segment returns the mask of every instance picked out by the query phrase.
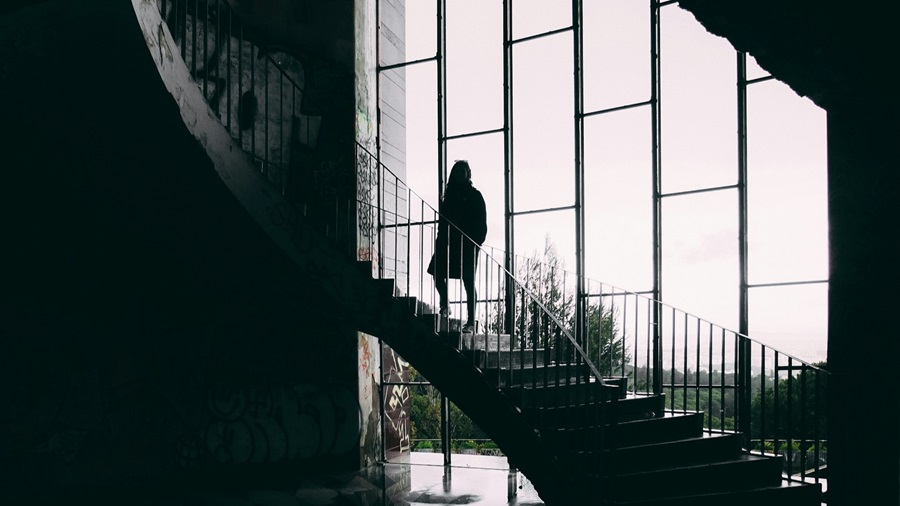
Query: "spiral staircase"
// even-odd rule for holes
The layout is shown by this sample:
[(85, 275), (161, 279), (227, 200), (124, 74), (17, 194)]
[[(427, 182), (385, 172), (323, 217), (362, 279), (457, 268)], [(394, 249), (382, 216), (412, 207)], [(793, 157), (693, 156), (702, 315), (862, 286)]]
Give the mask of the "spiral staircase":
[[(626, 377), (603, 377), (559, 321), (548, 315), (552, 335), (526, 339), (520, 331), (498, 327), (473, 334), (459, 334), (457, 322), (423, 311), (421, 302), (401, 295), (391, 279), (373, 279), (371, 264), (361, 264), (322, 233), (323, 227), (287, 200), (229, 132), (209, 107), (202, 107), (209, 97), (178, 53), (178, 46), (156, 2), (133, 0), (130, 4), (162, 84), (179, 110), (181, 120), (208, 156), (218, 176), (230, 191), (234, 204), (247, 212), (261, 233), (275, 243), (331, 305), (333, 313), (347, 316), (358, 330), (380, 338), (410, 363), (492, 437), (514, 465), (529, 478), (547, 504), (736, 505), (758, 504), (803, 506), (821, 503), (820, 486), (783, 480), (781, 458), (745, 452), (740, 433), (707, 434), (703, 429), (703, 413), (667, 413), (665, 395), (630, 395)], [(509, 272), (504, 277), (521, 292), (528, 292)]]
[[(395, 296), (399, 292), (391, 279), (371, 279), (372, 266), (333, 250), (318, 225), (297, 214), (289, 231), (258, 215), (259, 224), (275, 236), (288, 234), (293, 256), (311, 278), (319, 280), (341, 313), (352, 314), (360, 330), (378, 337), (398, 352), (491, 436), (518, 469), (528, 476), (548, 504), (631, 504), (654, 505), (755, 504), (788, 505), (819, 504), (820, 486), (782, 480), (782, 457), (752, 455), (742, 450), (740, 433), (708, 434), (703, 431), (703, 413), (666, 413), (664, 395), (628, 395), (627, 377), (603, 377), (579, 350), (572, 337), (557, 331), (554, 339), (523, 339), (514, 332), (459, 334), (459, 322), (425, 312), (414, 298)], [(156, 6), (134, 1), (161, 75), (181, 74), (167, 84), (175, 95), (196, 95), (200, 92), (183, 62), (156, 58), (154, 47), (175, 47)], [(221, 172), (232, 171), (225, 180), (247, 210), (290, 207), (278, 193), (265, 188), (267, 182), (254, 177), (254, 166), (242, 160), (222, 161)], [(228, 135), (219, 125), (209, 125), (221, 135)], [(219, 156), (207, 147), (211, 158)], [(201, 117), (205, 111), (190, 111)], [(519, 283), (509, 274), (509, 283)], [(256, 191), (256, 200), (247, 194)]]

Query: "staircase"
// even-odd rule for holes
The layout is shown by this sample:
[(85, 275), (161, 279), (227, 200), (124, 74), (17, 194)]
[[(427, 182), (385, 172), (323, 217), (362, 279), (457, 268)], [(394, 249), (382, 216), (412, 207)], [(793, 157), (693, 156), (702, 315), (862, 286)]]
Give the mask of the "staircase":
[[(420, 311), (422, 305), (410, 297), (400, 297), (392, 280), (372, 279), (372, 264), (357, 262), (323, 239), (319, 231), (322, 227), (298, 213), (291, 214), (288, 226), (272, 222), (270, 209), (291, 206), (281, 193), (265, 189), (272, 181), (248, 175), (259, 168), (220, 150), (221, 142), (204, 145), (234, 195), (263, 228), (336, 303), (335, 310), (350, 316), (361, 331), (380, 337), (414, 366), (493, 438), (515, 466), (525, 473), (548, 504), (733, 505), (758, 504), (802, 506), (820, 504), (820, 486), (782, 480), (782, 458), (745, 453), (738, 433), (706, 434), (701, 413), (666, 413), (664, 396), (629, 393), (627, 377), (603, 377), (560, 323), (541, 309), (550, 326), (536, 326), (529, 332), (459, 334), (459, 322)], [(162, 29), (164, 23), (158, 12), (134, 0), (148, 41), (154, 40), (157, 48), (174, 47), (174, 41)], [(176, 67), (153, 54), (173, 94), (197, 95), (199, 90), (189, 88), (186, 68)], [(210, 113), (201, 121), (185, 119), (201, 140), (212, 134), (198, 132), (202, 127), (224, 139), (228, 136), (221, 124), (212, 126)], [(526, 290), (510, 273), (500, 274), (527, 298)]]
[[(504, 393), (553, 450), (565, 471), (597, 487), (591, 499), (595, 504), (650, 505), (818, 505), (822, 499), (819, 486), (782, 480), (782, 458), (747, 454), (741, 448), (741, 435), (737, 433), (708, 434), (703, 431), (704, 413), (665, 413), (665, 396), (627, 394), (627, 378), (617, 377), (600, 380), (590, 375), (589, 368), (577, 360), (558, 362), (547, 349), (519, 347), (509, 334), (465, 334), (443, 330), (440, 334), (444, 342), (481, 371), (487, 383)], [(437, 317), (426, 314), (427, 324), (434, 325)], [(444, 327), (455, 328), (459, 323), (452, 321)]]

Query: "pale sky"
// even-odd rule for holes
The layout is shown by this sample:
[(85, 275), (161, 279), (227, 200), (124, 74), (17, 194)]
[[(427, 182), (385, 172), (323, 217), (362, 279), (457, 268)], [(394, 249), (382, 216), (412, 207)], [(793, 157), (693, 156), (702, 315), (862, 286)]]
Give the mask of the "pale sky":
[[(824, 111), (776, 80), (751, 85), (748, 92), (749, 280), (751, 284), (827, 279), (826, 141)], [(727, 41), (707, 33), (690, 14), (671, 4), (662, 9), (661, 97), (663, 193), (736, 184), (737, 180), (736, 55)], [(585, 139), (587, 272), (590, 277), (634, 292), (652, 288), (652, 260), (650, 108), (646, 106), (585, 119)], [(515, 209), (523, 210), (571, 205), (574, 201), (572, 62), (571, 32), (517, 44), (513, 54)], [(734, 189), (663, 199), (663, 302), (735, 331), (738, 325), (737, 193)], [(447, 65), (448, 134), (454, 135), (503, 127), (501, 0), (455, 0), (448, 2)], [(641, 102), (650, 99), (649, 2), (612, 0), (585, 2), (585, 111)], [(750, 293), (750, 337), (808, 361), (824, 360), (827, 319), (826, 284), (752, 289)], [(437, 182), (436, 65), (429, 63), (407, 67), (407, 180), (410, 187), (436, 208)], [(469, 159), (475, 184), (486, 197), (489, 219), (488, 245), (503, 246), (503, 136), (493, 134), (449, 141), (448, 160)], [(520, 216), (516, 222), (517, 254), (528, 255), (542, 247), (548, 231), (570, 269), (574, 270), (574, 213), (570, 211)], [(516, 39), (570, 25), (569, 2), (515, 0), (513, 20)], [(407, 0), (407, 60), (414, 60), (435, 55), (435, 1)], [(768, 75), (749, 58), (749, 78)]]

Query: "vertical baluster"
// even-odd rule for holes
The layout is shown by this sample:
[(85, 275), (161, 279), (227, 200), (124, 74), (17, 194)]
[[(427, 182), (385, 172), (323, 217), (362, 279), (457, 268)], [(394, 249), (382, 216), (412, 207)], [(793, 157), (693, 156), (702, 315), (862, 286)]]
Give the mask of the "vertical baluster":
[(243, 126), (240, 121), (240, 116), (247, 113), (242, 109), (247, 106), (243, 99), (243, 51), (244, 45), (243, 24), (239, 24), (238, 35), (239, 35), (238, 44), (238, 91), (237, 95), (238, 99), (238, 139), (243, 149)]
[(793, 421), (794, 421), (793, 391), (794, 385), (794, 373), (793, 358), (788, 355), (788, 368), (786, 410), (786, 432), (785, 437), (787, 449), (787, 463), (789, 467), (789, 475), (793, 474), (794, 455), (793, 444), (795, 438)]
[[(250, 91), (258, 113), (258, 101), (256, 98), (256, 59), (257, 57), (255, 47), (252, 42), (248, 41), (250, 46)], [(258, 158), (256, 150), (256, 117), (250, 126), (251, 155), (255, 166), (259, 169)], [(336, 202), (336, 211), (339, 207)], [(335, 226), (339, 223), (335, 220)], [(337, 211), (334, 216), (338, 216)]]
[(780, 431), (779, 426), (780, 413), (779, 404), (779, 389), (780, 375), (779, 354), (777, 350), (774, 354), (774, 372), (775, 370), (773, 389), (773, 443), (775, 455), (780, 455), (779, 442)]
[(265, 76), (264, 81), (264, 113), (262, 117), (264, 124), (263, 173), (267, 175), (267, 179), (271, 178), (269, 167), (270, 142), (269, 141), (270, 107), (269, 70), (269, 62), (270, 58), (267, 54), (263, 61), (264, 63), (263, 71)]
[(720, 387), (720, 431), (724, 430), (725, 408), (725, 377), (726, 349), (726, 331), (723, 327), (722, 332), (721, 346)]
[[(621, 349), (620, 372), (619, 376), (626, 379), (626, 340), (628, 316), (628, 300), (629, 296), (628, 293), (623, 291), (624, 302), (622, 307), (623, 315), (621, 320), (623, 326), (621, 329)], [(627, 382), (627, 379), (623, 380)]]
[[(203, 60), (202, 58), (203, 66), (203, 94), (205, 99), (209, 100), (208, 91), (209, 72), (208, 67), (209, 60), (208, 49), (209, 25), (208, 0), (204, 0), (203, 5), (204, 5), (203, 34)], [(194, 16), (199, 16), (199, 5), (197, 5), (198, 9)]]
[(197, 79), (197, 68), (196, 63), (197, 59), (196, 55), (197, 51), (197, 19), (199, 11), (199, 0), (194, 0), (194, 11), (192, 17), (192, 33), (191, 56), (191, 76)]
[(222, 47), (221, 40), (221, 0), (215, 0), (215, 15), (216, 19), (215, 24), (215, 52), (217, 60), (215, 67), (215, 96), (217, 97), (215, 101), (215, 110), (217, 117), (221, 119), (220, 108), (219, 106), (222, 93), (220, 65), (221, 56), (220, 49)]
[(279, 81), (279, 92), (278, 96), (279, 110), (279, 117), (278, 150), (278, 163), (280, 167), (278, 173), (281, 180), (281, 184), (282, 194), (284, 194), (286, 189), (286, 180), (285, 173), (287, 169), (287, 166), (284, 160), (284, 153), (285, 151), (283, 135), (284, 127), (284, 94), (283, 87), (284, 73), (280, 68), (278, 75)]
[(696, 368), (695, 377), (695, 410), (699, 412), (701, 408), (700, 393), (701, 358), (701, 320), (697, 317), (696, 338), (696, 360), (695, 364)]
[(713, 413), (712, 414), (713, 400), (713, 380), (714, 340), (713, 324), (709, 322), (709, 337), (708, 358), (709, 370), (707, 375), (708, 405), (707, 429), (712, 429), (713, 425), (712, 419)]
[(800, 430), (800, 458), (802, 467), (801, 470), (801, 480), (805, 482), (806, 474), (806, 462), (808, 454), (807, 449), (806, 418), (806, 411), (808, 406), (807, 389), (806, 383), (807, 383), (808, 370), (806, 364), (801, 364), (800, 385)]
[[(741, 415), (739, 407), (739, 402), (740, 394), (739, 387), (740, 369), (742, 366), (739, 359), (740, 355), (740, 342), (741, 338), (738, 333), (733, 333), (734, 339), (734, 351), (733, 355), (734, 359), (735, 369), (733, 373), (732, 388), (732, 413), (734, 413), (735, 428), (739, 428), (738, 422)], [(724, 429), (724, 416), (723, 418), (723, 431)]]
[(231, 53), (232, 49), (233, 25), (232, 10), (226, 3), (226, 10), (228, 18), (228, 34), (226, 54), (227, 75), (226, 84), (226, 92), (227, 96), (226, 101), (226, 109), (227, 113), (226, 128), (233, 137), (232, 122), (232, 103), (231, 99), (232, 70), (232, 58)]
[(675, 358), (676, 340), (676, 313), (675, 308), (672, 308), (671, 314), (672, 322), (672, 326), (671, 333), (672, 337), (671, 344), (672, 344), (671, 353), (670, 388), (670, 409), (674, 411), (675, 409), (675, 389), (676, 383), (675, 376), (676, 356)]
[[(647, 332), (647, 340), (645, 376), (645, 385), (648, 392), (653, 392), (654, 388), (654, 384), (651, 380), (651, 369), (653, 369), (652, 354), (654, 335), (655, 325), (658, 327), (659, 323), (654, 324), (653, 319), (653, 314), (654, 302), (651, 298), (647, 298), (647, 315), (648, 319)], [(661, 371), (655, 371), (654, 369), (653, 374), (654, 374), (653, 381), (656, 381), (656, 374), (661, 374)]]
[(683, 372), (682, 397), (683, 411), (687, 413), (688, 403), (688, 350), (689, 346), (688, 337), (688, 323), (689, 317), (685, 312), (684, 317), (684, 326), (683, 330), (684, 334), (683, 363)]

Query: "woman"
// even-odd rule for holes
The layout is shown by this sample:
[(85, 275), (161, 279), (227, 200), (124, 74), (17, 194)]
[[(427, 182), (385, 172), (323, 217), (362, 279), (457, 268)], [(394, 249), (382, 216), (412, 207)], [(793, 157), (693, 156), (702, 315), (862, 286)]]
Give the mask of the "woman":
[(480, 192), (473, 187), (471, 180), (471, 170), (467, 161), (461, 160), (455, 162), (451, 170), (440, 205), (440, 215), (434, 253), (427, 272), (433, 276), (439, 297), (440, 311), (441, 316), (449, 316), (449, 311), (447, 291), (448, 279), (462, 279), (467, 298), (467, 320), (461, 332), (474, 332), (476, 296), (475, 281), (475, 272), (477, 265), (477, 250), (484, 242), (487, 231), (485, 202)]

